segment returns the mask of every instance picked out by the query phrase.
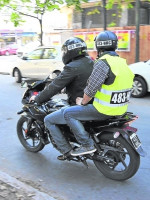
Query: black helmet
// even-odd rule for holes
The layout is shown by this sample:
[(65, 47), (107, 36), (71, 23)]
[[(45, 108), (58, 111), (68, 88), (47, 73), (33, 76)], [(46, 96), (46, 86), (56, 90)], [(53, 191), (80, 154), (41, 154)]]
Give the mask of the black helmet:
[(96, 35), (95, 41), (95, 45), (98, 52), (101, 50), (105, 50), (110, 51), (108, 50), (113, 50), (117, 49), (118, 38), (117, 38), (116, 34), (110, 31), (104, 31), (100, 33), (99, 33), (97, 37)]
[(87, 55), (86, 50), (87, 52), (87, 46), (85, 42), (81, 39), (77, 37), (73, 37), (69, 39), (63, 44), (62, 49), (63, 53), (62, 58), (63, 63), (66, 64), (68, 63), (75, 58), (81, 56), (85, 56)]

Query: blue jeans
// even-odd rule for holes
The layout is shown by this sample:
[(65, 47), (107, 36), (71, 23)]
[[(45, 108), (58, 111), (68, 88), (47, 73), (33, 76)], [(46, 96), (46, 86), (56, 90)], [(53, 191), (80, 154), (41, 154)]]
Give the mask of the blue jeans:
[(69, 152), (72, 148), (68, 141), (66, 139), (61, 131), (57, 125), (58, 124), (66, 124), (66, 121), (65, 121), (63, 113), (64, 111), (67, 107), (63, 107), (63, 108), (48, 115), (44, 118), (44, 121), (45, 125), (49, 131), (58, 148), (59, 151), (64, 154), (65, 153)]
[(72, 130), (72, 131), (76, 138), (79, 143), (86, 147), (93, 146), (94, 144), (94, 143), (88, 132), (85, 129), (83, 125), (80, 121), (100, 120), (105, 120), (109, 118), (110, 118), (110, 116), (99, 113), (92, 104), (89, 104), (85, 106), (75, 106), (67, 107), (64, 111), (64, 117), (66, 121), (66, 122)]

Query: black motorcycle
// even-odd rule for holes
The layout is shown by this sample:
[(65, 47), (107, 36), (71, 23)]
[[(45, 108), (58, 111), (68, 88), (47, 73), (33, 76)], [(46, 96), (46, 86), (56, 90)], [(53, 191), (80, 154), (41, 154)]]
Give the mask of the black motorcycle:
[[(105, 176), (111, 179), (116, 180), (122, 181), (131, 178), (137, 171), (139, 167), (140, 163), (140, 156), (145, 156), (145, 153), (141, 147), (141, 143), (136, 133), (137, 129), (130, 126), (131, 122), (139, 118), (130, 112), (126, 112), (124, 115), (120, 116), (113, 117), (107, 120), (103, 121), (84, 121), (82, 122), (85, 128), (90, 134), (94, 141), (97, 151), (93, 153), (75, 157), (74, 156), (66, 158), (68, 161), (72, 161), (81, 162), (88, 167), (87, 161), (88, 159), (92, 160), (99, 171)], [(17, 124), (17, 131), (18, 137), (21, 143), (28, 151), (33, 152), (38, 152), (42, 150), (45, 146), (51, 142), (56, 149), (58, 149), (49, 131), (44, 125), (44, 117), (49, 114), (63, 107), (68, 105), (67, 100), (59, 99), (52, 99), (47, 102), (40, 105), (33, 103), (29, 103), (30, 96), (37, 94), (44, 89), (48, 81), (48, 77), (44, 80), (38, 81), (27, 85), (27, 89), (24, 94), (22, 100), (23, 108), (16, 114), (22, 114)], [(67, 125), (59, 125), (60, 128), (64, 135), (69, 141), (73, 148), (76, 148), (80, 146), (70, 129)]]

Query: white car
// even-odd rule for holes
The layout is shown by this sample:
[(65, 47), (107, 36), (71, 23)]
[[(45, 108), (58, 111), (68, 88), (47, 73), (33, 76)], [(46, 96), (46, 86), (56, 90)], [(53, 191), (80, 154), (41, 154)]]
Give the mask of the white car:
[(22, 81), (22, 78), (29, 78), (39, 80), (46, 78), (48, 76), (50, 76), (51, 79), (55, 78), (63, 69), (64, 65), (62, 61), (61, 54), (61, 48), (56, 46), (51, 46), (45, 47), (47, 46), (42, 46), (37, 48), (28, 54), (28, 55), (21, 58), (18, 58), (16, 62), (11, 71), (11, 75), (14, 77), (15, 77), (16, 82), (19, 83)]
[(31, 42), (23, 46), (21, 46), (17, 49), (16, 53), (18, 57), (26, 56), (27, 54), (35, 49), (40, 46), (41, 46), (39, 42)]
[(134, 63), (135, 64), (130, 64), (129, 67), (135, 75), (133, 87), (131, 96), (134, 97), (138, 98), (139, 97), (143, 97), (148, 92), (150, 92), (150, 60), (147, 61)]

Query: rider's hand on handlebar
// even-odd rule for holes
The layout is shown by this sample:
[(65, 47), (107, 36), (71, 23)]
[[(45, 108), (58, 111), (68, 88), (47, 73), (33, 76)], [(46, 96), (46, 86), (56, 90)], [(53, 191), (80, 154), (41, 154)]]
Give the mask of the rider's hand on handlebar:
[(29, 103), (31, 103), (35, 101), (35, 97), (37, 96), (34, 95), (30, 97), (32, 98), (29, 99)]

